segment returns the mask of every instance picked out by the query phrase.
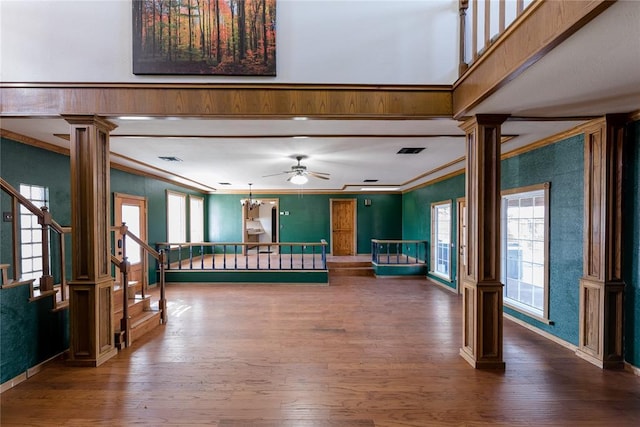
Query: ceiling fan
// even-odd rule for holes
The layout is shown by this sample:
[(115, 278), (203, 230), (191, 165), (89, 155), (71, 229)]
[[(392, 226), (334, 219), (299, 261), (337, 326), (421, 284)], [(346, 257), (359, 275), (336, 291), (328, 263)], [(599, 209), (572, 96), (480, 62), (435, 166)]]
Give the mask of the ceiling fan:
[(297, 161), (297, 164), (292, 166), (290, 171), (284, 171), (279, 173), (268, 175), (262, 177), (269, 177), (279, 175), (283, 175), (287, 174), (292, 175), (286, 180), (296, 184), (301, 185), (306, 183), (308, 180), (307, 176), (311, 176), (320, 179), (329, 180), (329, 173), (310, 171), (306, 169), (308, 168), (300, 163), (301, 160), (307, 158), (307, 156), (299, 155), (294, 157)]

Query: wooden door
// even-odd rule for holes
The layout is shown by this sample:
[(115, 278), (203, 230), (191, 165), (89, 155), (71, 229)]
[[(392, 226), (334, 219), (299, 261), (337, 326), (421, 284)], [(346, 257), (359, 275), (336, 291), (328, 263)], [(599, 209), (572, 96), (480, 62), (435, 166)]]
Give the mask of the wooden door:
[[(114, 193), (114, 225), (120, 225), (125, 222), (129, 230), (143, 241), (147, 242), (147, 211), (146, 200), (144, 197), (134, 196), (118, 193)], [(126, 244), (126, 254), (130, 264), (129, 276), (128, 281), (138, 281), (142, 286), (147, 287), (147, 259), (141, 247), (130, 238), (128, 236), (125, 240)], [(122, 259), (122, 250), (116, 249), (116, 258)], [(116, 247), (118, 249), (117, 242), (123, 237), (116, 232)]]
[(356, 199), (331, 199), (331, 225), (332, 229), (331, 244), (332, 248), (331, 253), (335, 256), (341, 256), (356, 255)]
[(466, 276), (467, 250), (467, 215), (466, 202), (465, 198), (459, 198), (457, 201), (457, 239), (458, 247), (457, 268), (456, 287), (459, 293), (460, 291), (461, 280)]

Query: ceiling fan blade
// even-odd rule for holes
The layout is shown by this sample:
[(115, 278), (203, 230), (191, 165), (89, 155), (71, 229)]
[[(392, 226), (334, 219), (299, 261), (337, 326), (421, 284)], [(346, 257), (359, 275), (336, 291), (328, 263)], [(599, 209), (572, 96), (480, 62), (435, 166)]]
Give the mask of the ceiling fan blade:
[(314, 172), (308, 172), (308, 175), (312, 176), (316, 178), (324, 179), (325, 180), (329, 180), (330, 178), (328, 176), (320, 175)]
[(314, 171), (307, 171), (308, 173), (313, 174), (320, 175), (324, 175), (328, 176), (331, 174), (329, 173), (320, 172)]
[(263, 178), (266, 177), (270, 177), (275, 176), (288, 174), (293, 173), (290, 171), (283, 171), (283, 172), (267, 175), (262, 176)]

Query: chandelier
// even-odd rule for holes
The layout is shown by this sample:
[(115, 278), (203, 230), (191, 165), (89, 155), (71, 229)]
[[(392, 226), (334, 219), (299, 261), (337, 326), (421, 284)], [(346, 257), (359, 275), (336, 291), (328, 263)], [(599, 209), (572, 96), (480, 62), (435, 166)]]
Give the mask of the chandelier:
[(251, 188), (252, 184), (253, 183), (249, 183), (249, 198), (247, 199), (243, 199), (240, 201), (242, 206), (247, 206), (249, 210), (251, 210), (261, 205), (263, 201), (254, 199), (253, 200)]

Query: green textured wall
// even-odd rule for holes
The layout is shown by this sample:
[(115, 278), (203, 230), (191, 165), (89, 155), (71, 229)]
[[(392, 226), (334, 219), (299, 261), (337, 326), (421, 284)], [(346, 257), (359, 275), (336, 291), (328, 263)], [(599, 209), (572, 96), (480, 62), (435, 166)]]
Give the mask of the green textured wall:
[(519, 312), (505, 308), (505, 312), (573, 344), (578, 344), (579, 311), (579, 281), (582, 276), (583, 262), (583, 223), (584, 201), (583, 195), (584, 179), (584, 135), (578, 135), (557, 143), (504, 160), (501, 165), (502, 189), (509, 189), (546, 182), (550, 182), (549, 277), (549, 317), (553, 324), (549, 325), (537, 321)]
[[(431, 279), (442, 283), (451, 288), (457, 288), (457, 278), (455, 278), (457, 270), (457, 237), (456, 233), (457, 225), (457, 206), (456, 199), (465, 196), (465, 174), (460, 174), (432, 185), (420, 188), (404, 194), (402, 201), (403, 207), (403, 227), (402, 238), (408, 240), (427, 240), (429, 246), (431, 242), (431, 204), (448, 200), (452, 201), (452, 231), (451, 238), (454, 245), (451, 251), (451, 281), (447, 281), (436, 276), (428, 274)], [(428, 247), (427, 264), (430, 270), (430, 257), (431, 251)]]
[[(331, 235), (330, 224), (330, 199), (345, 198), (357, 198), (357, 253), (362, 254), (371, 253), (371, 239), (401, 239), (401, 194), (372, 194), (362, 195), (328, 194), (260, 194), (259, 198), (279, 198), (279, 210), (290, 214), (279, 216), (280, 228), (280, 242), (318, 242), (323, 238), (330, 244)], [(209, 241), (230, 242), (242, 240), (242, 213), (240, 201), (246, 195), (209, 195)], [(364, 207), (364, 198), (373, 200), (370, 207)]]
[[(141, 196), (147, 198), (147, 218), (148, 222), (147, 227), (147, 239), (152, 247), (158, 242), (167, 242), (166, 214), (166, 191), (169, 190), (189, 195), (194, 195), (205, 198), (205, 231), (207, 228), (207, 212), (206, 199), (207, 195), (193, 191), (161, 181), (124, 172), (119, 170), (111, 169), (111, 189), (112, 193), (122, 193), (130, 195)], [(152, 285), (156, 280), (156, 270), (155, 261), (150, 257), (148, 272), (149, 281)], [(113, 213), (113, 197), (112, 200), (112, 223), (114, 218)], [(187, 230), (189, 218), (187, 214)]]
[(626, 156), (625, 173), (623, 187), (623, 234), (624, 242), (623, 259), (624, 267), (623, 276), (626, 284), (625, 291), (625, 360), (637, 367), (640, 367), (640, 120), (629, 126), (627, 134), (628, 141), (627, 146), (628, 152)]

